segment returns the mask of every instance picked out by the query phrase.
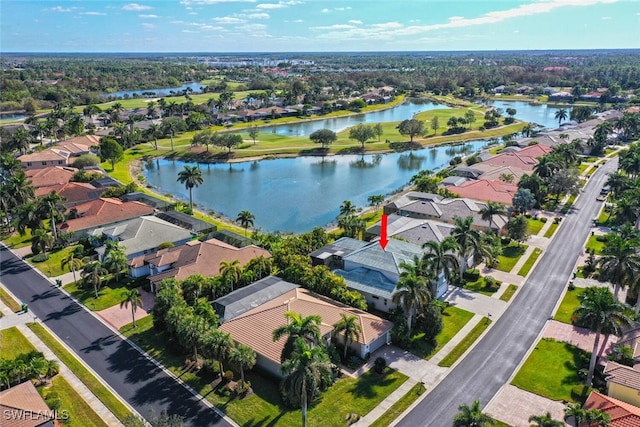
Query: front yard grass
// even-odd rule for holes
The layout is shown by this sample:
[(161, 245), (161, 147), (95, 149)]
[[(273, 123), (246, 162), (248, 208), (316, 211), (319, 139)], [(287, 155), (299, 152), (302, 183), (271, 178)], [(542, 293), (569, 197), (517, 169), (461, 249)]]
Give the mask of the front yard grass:
[(96, 413), (91, 407), (71, 386), (61, 375), (57, 375), (52, 381), (50, 387), (39, 387), (38, 390), (44, 399), (49, 393), (56, 393), (61, 401), (60, 411), (68, 411), (69, 417), (69, 421), (64, 423), (64, 425), (74, 427), (74, 426), (83, 427), (107, 427), (107, 425)]
[(493, 285), (489, 286), (487, 285), (484, 277), (480, 277), (477, 281), (473, 282), (465, 282), (464, 288), (489, 296), (491, 296), (498, 291), (502, 282), (496, 280)]
[(6, 246), (12, 249), (16, 249), (28, 246), (30, 246), (31, 242), (31, 230), (27, 228), (26, 232), (24, 236), (20, 235), (17, 231), (9, 235), (2, 235), (2, 240)]
[(507, 302), (511, 299), (519, 287), (513, 284), (509, 284), (507, 288), (501, 295), (499, 298), (501, 300)]
[(443, 320), (444, 324), (443, 329), (437, 336), (435, 346), (424, 340), (424, 333), (414, 335), (412, 342), (413, 347), (412, 352), (422, 358), (428, 360), (453, 338), (464, 325), (473, 317), (473, 313), (453, 306), (447, 306), (443, 313)]
[(589, 353), (567, 343), (557, 341), (544, 337), (536, 346), (511, 383), (519, 388), (556, 401), (563, 401), (574, 402), (571, 392), (573, 387), (582, 384), (577, 374), (583, 366), (583, 360), (588, 364)]
[(84, 287), (81, 280), (77, 282), (65, 285), (64, 289), (76, 298), (84, 305), (93, 311), (99, 311), (121, 303), (123, 299), (122, 292), (142, 284), (140, 281), (135, 281), (130, 278), (121, 275), (120, 281), (116, 283), (115, 279), (108, 280), (107, 283), (98, 289), (99, 298), (95, 299), (95, 293), (92, 283)]
[[(604, 242), (597, 240), (599, 236), (597, 235), (593, 235), (591, 236), (590, 236), (585, 246), (587, 250), (588, 249), (594, 250), (596, 255), (600, 255), (605, 244)], [(601, 235), (600, 238), (602, 238)]]
[(544, 235), (545, 238), (551, 238), (559, 226), (559, 223), (557, 223), (553, 222), (546, 231)]
[(498, 258), (499, 262), (496, 268), (501, 271), (506, 272), (511, 272), (511, 271), (520, 258), (525, 252), (528, 246), (524, 245), (514, 244), (513, 243), (503, 248), (503, 253)]
[(525, 262), (519, 272), (517, 273), (519, 276), (526, 277), (538, 258), (542, 253), (541, 249), (536, 247), (533, 251), (529, 257)]
[(530, 235), (537, 235), (545, 224), (542, 220), (533, 218), (528, 218), (527, 221), (528, 221), (527, 232)]
[(97, 379), (86, 367), (59, 342), (39, 323), (28, 323), (27, 326), (47, 345), (60, 361), (68, 367), (80, 380), (86, 387), (90, 389), (97, 398), (123, 423), (131, 414), (130, 410)]
[(483, 317), (465, 337), (462, 341), (453, 348), (438, 364), (438, 366), (449, 367), (453, 365), (468, 349), (490, 325), (492, 321), (488, 317)]
[(21, 306), (4, 288), (0, 287), (0, 299), (9, 309), (15, 313), (21, 311)]
[(12, 359), (21, 354), (29, 353), (33, 351), (37, 351), (36, 349), (18, 329), (16, 326), (5, 329), (0, 332), (0, 348), (2, 351), (2, 358), (7, 359)]
[(578, 297), (585, 292), (586, 288), (576, 288), (572, 290), (568, 289), (564, 296), (562, 301), (555, 314), (553, 319), (568, 324), (572, 324), (573, 313), (580, 305)]
[[(40, 262), (33, 262), (31, 257), (24, 258), (49, 278), (57, 277), (69, 272), (69, 270), (62, 268), (62, 260), (68, 256), (76, 247), (82, 245), (72, 245), (58, 251), (49, 253), (49, 257), (46, 261)], [(79, 271), (75, 273), (79, 278)]]
[(569, 212), (573, 205), (575, 201), (577, 196), (572, 194), (564, 204), (560, 212), (563, 214), (565, 214)]
[[(245, 374), (255, 393), (241, 400), (220, 396), (213, 391), (210, 384), (214, 378), (184, 370), (184, 361), (187, 355), (178, 354), (167, 348), (164, 336), (153, 328), (152, 315), (137, 321), (138, 328), (133, 329), (130, 324), (122, 327), (120, 331), (189, 385), (229, 416), (240, 425), (263, 426), (286, 426), (299, 424), (301, 416), (300, 410), (294, 410), (284, 407), (280, 400), (277, 380), (267, 376), (256, 370), (249, 371)], [(342, 378), (323, 394), (319, 402), (308, 410), (308, 426), (343, 425), (346, 414), (355, 412), (362, 416), (370, 411), (392, 392), (407, 380), (407, 376), (387, 368), (386, 374), (380, 375), (370, 370), (359, 378)]]
[(408, 392), (397, 401), (380, 417), (369, 426), (373, 427), (384, 427), (388, 426), (422, 395), (426, 390), (423, 383), (419, 382), (412, 387)]

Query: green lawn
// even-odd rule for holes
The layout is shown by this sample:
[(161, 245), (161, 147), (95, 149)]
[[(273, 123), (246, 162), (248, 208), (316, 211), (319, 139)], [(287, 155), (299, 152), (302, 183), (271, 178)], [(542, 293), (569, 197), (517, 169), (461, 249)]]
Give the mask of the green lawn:
[(527, 220), (528, 222), (527, 233), (531, 235), (537, 235), (545, 224), (546, 223), (540, 220), (541, 219), (528, 218)]
[(9, 294), (4, 288), (0, 287), (0, 301), (6, 305), (9, 309), (15, 313), (19, 311), (21, 311), (21, 307), (18, 301), (17, 301), (11, 296)]
[(490, 325), (492, 321), (488, 317), (483, 317), (465, 337), (462, 341), (453, 348), (450, 353), (439, 362), (438, 365), (444, 367), (450, 367), (459, 359)]
[(573, 324), (572, 319), (574, 311), (581, 305), (578, 298), (587, 288), (576, 288), (573, 290), (568, 289), (563, 299), (554, 316), (554, 320), (569, 324)]
[(509, 284), (507, 288), (499, 298), (501, 300), (507, 302), (511, 299), (519, 287), (513, 284)]
[(534, 248), (533, 252), (531, 254), (527, 260), (525, 262), (520, 270), (517, 274), (523, 277), (526, 277), (531, 269), (538, 258), (542, 253), (542, 250), (539, 248)]
[(2, 235), (2, 240), (8, 248), (15, 249), (30, 246), (31, 242), (31, 230), (27, 228), (25, 235), (21, 236), (17, 231), (9, 235)]
[(436, 338), (436, 344), (435, 348), (431, 343), (426, 342), (423, 338), (424, 334), (418, 334), (414, 336), (412, 341), (413, 347), (412, 352), (421, 357), (428, 360), (453, 338), (464, 325), (473, 317), (473, 313), (453, 306), (449, 306), (444, 310), (443, 317), (444, 325), (443, 329)]
[(582, 163), (578, 166), (578, 170), (581, 175), (585, 171), (592, 166), (591, 164)]
[(526, 245), (519, 245), (513, 243), (503, 248), (503, 253), (498, 258), (499, 262), (496, 268), (501, 271), (507, 272), (511, 272), (511, 271), (520, 258), (525, 252), (528, 246)]
[(497, 280), (493, 286), (487, 286), (486, 282), (484, 277), (480, 277), (477, 281), (473, 282), (465, 282), (464, 288), (490, 296), (499, 290), (501, 283)]
[(585, 246), (586, 249), (590, 249), (594, 250), (596, 255), (600, 255), (604, 247), (605, 243), (597, 240), (598, 236), (599, 235), (593, 235), (591, 236), (590, 236)]
[(70, 283), (64, 286), (65, 291), (66, 290), (83, 304), (93, 311), (98, 311), (120, 304), (123, 299), (122, 292), (130, 288), (127, 285), (128, 280), (123, 277), (118, 285), (112, 281), (107, 284), (102, 286), (98, 291), (99, 296), (96, 300), (94, 290), (92, 284), (85, 288), (80, 286), (81, 281), (74, 283)]
[(573, 195), (572, 194), (564, 204), (560, 212), (563, 214), (565, 214), (569, 212), (573, 205), (575, 201), (577, 196)]
[[(78, 245), (72, 245), (58, 251), (49, 253), (49, 259), (42, 262), (33, 262), (30, 256), (26, 258), (26, 259), (39, 270), (47, 276), (51, 278), (59, 276), (69, 272), (68, 268), (63, 269), (61, 264), (63, 259), (67, 257)], [(79, 272), (76, 273), (79, 279)]]
[(0, 330), (0, 347), (3, 359), (12, 359), (21, 354), (28, 353), (37, 350), (16, 327)]
[(29, 323), (27, 325), (52, 351), (62, 363), (66, 365), (94, 394), (122, 423), (131, 413), (127, 407), (117, 398), (73, 355), (68, 351), (39, 323)]
[(373, 427), (385, 427), (389, 425), (420, 397), (426, 390), (423, 383), (419, 382), (412, 387), (408, 392), (397, 401), (380, 417), (369, 426)]
[[(152, 328), (152, 315), (137, 321), (138, 326), (135, 330), (128, 325), (121, 328), (121, 332), (127, 336), (161, 363), (229, 416), (240, 425), (261, 426), (287, 426), (300, 424), (301, 415), (299, 410), (293, 410), (283, 407), (280, 401), (277, 381), (263, 375), (255, 370), (246, 373), (247, 380), (251, 382), (255, 394), (241, 400), (222, 397), (212, 391), (210, 384), (212, 378), (183, 371), (185, 355), (177, 354), (166, 348), (166, 339)], [(358, 379), (348, 378), (341, 379), (322, 395), (320, 402), (309, 409), (308, 426), (343, 425), (346, 414), (355, 412), (362, 416), (369, 412), (408, 378), (403, 375), (390, 369), (382, 376), (370, 371)]]
[(583, 361), (588, 365), (588, 353), (572, 345), (543, 337), (536, 346), (511, 383), (519, 388), (556, 401), (564, 401), (573, 402), (571, 391), (573, 387), (581, 384), (577, 374), (578, 370), (584, 366)]
[(53, 380), (49, 387), (39, 387), (38, 391), (44, 398), (50, 393), (57, 393), (61, 403), (59, 415), (63, 418), (68, 412), (69, 420), (64, 425), (74, 427), (106, 427), (107, 425), (95, 412), (91, 407), (71, 386), (61, 375), (57, 375)]
[(546, 231), (544, 235), (545, 238), (551, 238), (559, 226), (559, 224), (554, 222), (555, 223), (552, 223)]

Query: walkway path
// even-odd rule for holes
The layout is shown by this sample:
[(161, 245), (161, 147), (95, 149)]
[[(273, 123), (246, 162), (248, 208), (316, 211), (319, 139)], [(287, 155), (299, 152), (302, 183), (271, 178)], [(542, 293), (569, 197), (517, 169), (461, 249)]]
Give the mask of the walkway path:
[(483, 411), (490, 416), (515, 427), (528, 427), (532, 424), (528, 422), (528, 418), (532, 415), (542, 415), (550, 412), (553, 418), (557, 420), (563, 420), (565, 405), (561, 402), (551, 400), (523, 390), (509, 384), (505, 384), (500, 389), (495, 396)]

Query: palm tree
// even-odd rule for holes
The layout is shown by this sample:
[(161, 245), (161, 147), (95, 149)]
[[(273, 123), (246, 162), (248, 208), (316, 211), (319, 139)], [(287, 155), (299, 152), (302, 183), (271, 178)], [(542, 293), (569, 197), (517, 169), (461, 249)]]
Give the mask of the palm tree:
[(249, 226), (253, 227), (254, 226), (254, 222), (255, 216), (250, 212), (246, 210), (242, 210), (238, 215), (235, 222), (239, 222), (241, 225), (245, 230), (245, 238), (247, 235), (247, 231)]
[(534, 167), (534, 172), (541, 178), (550, 178), (555, 172), (558, 168), (557, 159), (553, 156), (545, 155), (538, 159), (538, 163)]
[(607, 235), (601, 254), (603, 254), (598, 261), (603, 277), (607, 277), (609, 281), (615, 285), (614, 293), (617, 299), (620, 290), (623, 285), (633, 278), (634, 274), (640, 271), (640, 257), (637, 252), (638, 244), (637, 240), (624, 240), (619, 234), (613, 233)]
[(126, 290), (121, 293), (121, 295), (124, 299), (120, 304), (120, 308), (126, 308), (131, 304), (131, 308), (133, 323), (133, 327), (136, 328), (135, 317), (135, 312), (138, 307), (143, 308), (143, 302), (140, 293), (137, 288), (133, 288), (135, 289)]
[(255, 365), (256, 361), (256, 352), (246, 345), (241, 344), (236, 347), (232, 349), (229, 358), (231, 363), (235, 366), (240, 370), (242, 384), (245, 385), (245, 380), (244, 369), (251, 369)]
[(276, 328), (273, 332), (273, 341), (277, 341), (286, 335), (287, 337), (281, 356), (281, 362), (283, 362), (291, 356), (296, 348), (295, 343), (297, 339), (301, 338), (313, 346), (318, 346), (321, 340), (320, 325), (322, 320), (319, 315), (312, 315), (303, 317), (297, 312), (288, 311), (284, 314), (288, 324)]
[(77, 257), (78, 253), (75, 251), (71, 251), (66, 257), (61, 260), (61, 268), (65, 268), (66, 265), (73, 274), (73, 279), (75, 283), (77, 281), (76, 276), (76, 271), (82, 268), (83, 264), (82, 258)]
[(473, 217), (469, 216), (464, 219), (456, 216), (454, 218), (455, 226), (450, 235), (456, 243), (458, 248), (459, 259), (460, 277), (462, 277), (468, 265), (468, 260), (472, 255), (475, 260), (477, 254), (480, 252), (480, 247), (482, 243), (480, 232), (472, 228), (473, 222)]
[(331, 366), (328, 356), (323, 348), (311, 345), (303, 339), (299, 338), (294, 341), (294, 350), (290, 358), (283, 362), (280, 369), (285, 378), (283, 383), (290, 401), (295, 401), (299, 399), (302, 411), (302, 426), (306, 427), (307, 423), (307, 408), (309, 397), (313, 400), (315, 394), (319, 392), (324, 378), (331, 375)]
[(38, 210), (43, 210), (48, 211), (51, 223), (51, 227), (53, 235), (55, 241), (57, 241), (57, 230), (55, 225), (56, 221), (56, 218), (60, 217), (60, 213), (58, 210), (59, 204), (67, 199), (60, 195), (54, 190), (49, 193), (45, 196), (38, 198), (38, 205), (42, 207)]
[(346, 360), (348, 347), (350, 341), (357, 341), (360, 337), (361, 332), (362, 334), (362, 328), (359, 322), (359, 317), (355, 315), (348, 315), (344, 313), (340, 313), (341, 318), (334, 326), (334, 333), (339, 334), (340, 332), (344, 332), (344, 353), (343, 360), (347, 361)]
[(227, 360), (230, 356), (233, 346), (233, 342), (231, 339), (230, 334), (224, 332), (218, 329), (212, 329), (203, 338), (203, 343), (201, 344), (202, 350), (206, 357), (217, 359), (219, 366), (220, 379), (224, 377), (223, 361)]
[(156, 151), (158, 148), (158, 136), (160, 136), (162, 132), (161, 126), (155, 123), (152, 123), (149, 127), (147, 131), (148, 135), (152, 136), (154, 139), (154, 143)]
[(220, 274), (223, 279), (223, 282), (229, 283), (231, 292), (233, 290), (235, 284), (239, 282), (242, 278), (242, 266), (240, 265), (240, 261), (236, 259), (237, 260), (230, 261), (222, 260), (219, 267)]
[[(425, 265), (429, 266), (432, 269), (437, 282), (442, 274), (449, 284), (454, 274), (458, 270), (459, 266), (458, 260), (453, 253), (456, 249), (457, 245), (454, 239), (450, 237), (446, 237), (442, 242), (433, 241), (429, 241), (423, 244), (422, 248), (426, 250), (426, 251), (422, 259)], [(437, 283), (436, 285), (436, 292), (437, 290)]]
[(82, 270), (81, 275), (82, 278), (90, 282), (94, 286), (95, 296), (96, 300), (99, 297), (98, 290), (102, 283), (102, 276), (108, 273), (106, 269), (102, 265), (100, 261), (92, 261), (94, 262), (85, 263)]
[(210, 326), (203, 317), (191, 314), (186, 316), (182, 316), (178, 322), (177, 329), (177, 335), (180, 342), (184, 347), (192, 349), (195, 363), (198, 365), (198, 345), (203, 341), (203, 337), (209, 332)]
[(189, 192), (190, 207), (193, 212), (193, 206), (192, 189), (199, 186), (204, 182), (201, 171), (198, 166), (191, 166), (185, 165), (183, 170), (179, 172), (178, 176), (177, 181), (185, 185)]
[(350, 200), (345, 200), (340, 207), (339, 214), (339, 216), (347, 216), (354, 215), (357, 211), (356, 207), (354, 206)]
[(626, 307), (625, 305), (617, 301), (608, 289), (604, 288), (588, 288), (579, 298), (581, 305), (575, 310), (574, 314), (579, 324), (584, 325), (596, 333), (595, 339), (590, 361), (589, 372), (586, 382), (587, 386), (591, 386), (594, 371), (598, 355), (601, 333), (612, 334), (619, 336), (621, 335), (621, 326), (626, 326), (630, 324), (630, 320), (625, 313)]
[(610, 174), (605, 184), (605, 185), (609, 186), (614, 196), (618, 196), (623, 190), (627, 185), (629, 180), (627, 176), (618, 171)]
[(549, 411), (544, 415), (534, 415), (530, 416), (528, 421), (531, 423), (535, 423), (538, 427), (564, 427), (565, 423), (561, 421), (554, 420), (551, 415)]
[(506, 210), (505, 206), (501, 203), (490, 201), (488, 201), (484, 208), (479, 211), (483, 220), (488, 220), (490, 229), (493, 221), (493, 215), (506, 215)]
[(560, 126), (562, 121), (567, 119), (569, 116), (566, 108), (561, 108), (556, 111), (554, 116), (559, 122), (559, 126)]
[[(171, 151), (174, 151), (174, 136), (178, 129), (178, 124), (176, 120), (175, 119), (171, 119), (169, 120), (164, 120), (163, 123), (163, 129), (165, 133), (169, 133), (170, 135), (171, 147)], [(174, 104), (176, 103), (171, 103)]]
[(392, 301), (403, 309), (407, 318), (407, 333), (409, 338), (411, 338), (412, 324), (413, 319), (418, 311), (427, 306), (432, 299), (432, 294), (427, 285), (427, 281), (425, 277), (421, 275), (420, 260), (415, 256), (413, 264), (405, 263), (400, 263), (400, 268), (402, 269), (396, 289), (392, 295)]
[(585, 415), (585, 411), (582, 407), (580, 403), (569, 403), (565, 408), (565, 413), (564, 420), (568, 422), (571, 418), (573, 421), (573, 427), (579, 427), (584, 419)]
[(476, 399), (470, 406), (466, 404), (460, 405), (458, 408), (460, 412), (454, 416), (453, 427), (483, 427), (493, 425), (495, 424), (494, 420), (490, 417), (482, 412), (480, 406), (480, 401)]
[(32, 234), (31, 245), (32, 253), (36, 254), (41, 252), (46, 253), (48, 249), (52, 249), (54, 242), (54, 238), (43, 229), (36, 229)]
[(122, 270), (126, 268), (127, 264), (127, 259), (126, 254), (124, 248), (120, 245), (118, 241), (108, 241), (107, 246), (103, 260), (103, 266), (110, 272), (114, 274), (117, 282), (119, 281)]

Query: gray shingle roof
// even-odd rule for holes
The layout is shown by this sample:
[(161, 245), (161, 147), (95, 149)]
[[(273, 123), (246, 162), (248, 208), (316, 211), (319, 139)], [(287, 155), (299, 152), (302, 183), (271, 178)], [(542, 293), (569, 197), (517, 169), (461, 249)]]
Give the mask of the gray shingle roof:
[(368, 242), (346, 237), (342, 237), (334, 242), (324, 246), (310, 254), (310, 257), (324, 260), (332, 256), (338, 256), (343, 257), (369, 244)]
[(412, 263), (414, 256), (422, 256), (423, 252), (421, 247), (412, 243), (404, 242), (394, 239), (390, 239), (384, 251), (377, 241), (369, 243), (368, 245), (342, 258), (346, 262), (350, 262), (379, 271), (387, 271), (399, 276), (401, 263)]

